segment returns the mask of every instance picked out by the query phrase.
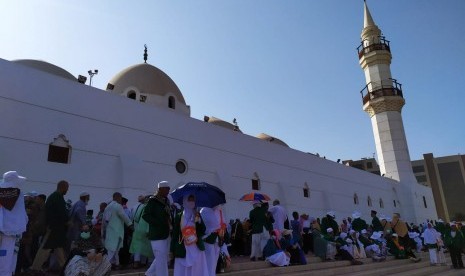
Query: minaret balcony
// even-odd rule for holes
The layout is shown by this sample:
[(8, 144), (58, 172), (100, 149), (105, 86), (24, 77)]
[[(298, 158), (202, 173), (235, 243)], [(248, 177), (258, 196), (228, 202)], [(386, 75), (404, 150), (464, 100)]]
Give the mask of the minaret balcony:
[(397, 96), (403, 98), (402, 88), (402, 84), (398, 83), (395, 79), (390, 79), (380, 82), (370, 82), (360, 91), (364, 105), (371, 100), (382, 97), (389, 96)]
[(367, 54), (373, 51), (381, 50), (385, 50), (389, 52), (390, 54), (390, 47), (389, 43), (391, 43), (383, 37), (379, 37), (377, 42), (370, 43), (370, 42), (366, 40), (362, 41), (360, 46), (358, 47), (357, 48), (357, 52), (360, 60), (363, 56), (363, 55)]

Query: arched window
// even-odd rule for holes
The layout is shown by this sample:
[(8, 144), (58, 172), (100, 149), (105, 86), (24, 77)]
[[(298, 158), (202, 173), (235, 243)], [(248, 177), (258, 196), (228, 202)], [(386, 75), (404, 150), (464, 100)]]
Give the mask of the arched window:
[(305, 182), (303, 190), (303, 194), (305, 198), (309, 198), (310, 196), (310, 191), (308, 186), (306, 182)]
[(384, 204), (382, 198), (379, 199), (379, 204), (380, 208), (384, 208)]
[(137, 95), (135, 91), (132, 90), (127, 93), (127, 97), (130, 99), (136, 100)]
[(48, 159), (49, 162), (53, 162), (66, 164), (70, 163), (71, 151), (72, 147), (69, 145), (69, 141), (67, 139), (65, 135), (61, 134), (54, 138), (52, 143), (49, 144)]
[(174, 97), (172, 96), (171, 95), (168, 99), (168, 107), (172, 109), (175, 109), (176, 102)]
[(254, 176), (255, 177), (251, 180), (252, 182), (252, 190), (260, 190), (261, 186), (260, 184), (260, 180), (258, 175), (255, 171)]
[(354, 204), (357, 205), (359, 204), (358, 194), (357, 196), (356, 192), (353, 197)]
[(371, 207), (372, 207), (372, 200), (370, 196), (368, 196), (367, 201), (368, 206)]

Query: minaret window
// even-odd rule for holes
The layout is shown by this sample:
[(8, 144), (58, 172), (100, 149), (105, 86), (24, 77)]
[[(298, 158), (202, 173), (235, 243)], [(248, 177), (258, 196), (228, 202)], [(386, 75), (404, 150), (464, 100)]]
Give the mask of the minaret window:
[(393, 200), (393, 203), (394, 207), (398, 207), (396, 205), (396, 200)]
[(72, 147), (69, 144), (69, 142), (65, 136), (65, 135), (61, 134), (54, 138), (53, 142), (49, 144), (48, 159), (49, 162), (61, 163), (66, 164), (70, 163), (71, 151)]
[(425, 196), (423, 196), (423, 199), (424, 207), (427, 208), (427, 204)]
[(368, 196), (367, 201), (368, 206), (371, 207), (372, 207), (372, 200), (370, 196)]
[(172, 96), (170, 96), (168, 100), (168, 107), (172, 109), (175, 109), (176, 102), (174, 97)]
[(380, 208), (384, 208), (384, 203), (382, 199), (380, 197), (379, 202), (379, 204)]

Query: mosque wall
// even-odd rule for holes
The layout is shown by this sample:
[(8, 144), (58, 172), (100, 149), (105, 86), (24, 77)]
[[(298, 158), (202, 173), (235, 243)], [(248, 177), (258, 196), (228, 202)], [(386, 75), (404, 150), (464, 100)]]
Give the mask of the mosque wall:
[[(79, 193), (85, 190), (91, 194), (90, 208), (97, 210), (98, 203), (110, 199), (113, 192), (120, 191), (129, 199), (131, 206), (139, 194), (153, 193), (157, 181), (168, 180), (174, 188), (191, 181), (204, 181), (218, 186), (224, 190), (227, 196), (225, 211), (228, 218), (245, 218), (251, 208), (250, 204), (238, 201), (239, 197), (252, 190), (251, 179), (260, 178), (261, 191), (273, 198), (279, 198), (291, 214), (293, 210), (320, 217), (330, 210), (334, 210), (338, 218), (349, 215), (355, 210), (360, 211), (365, 219), (369, 219), (369, 210), (376, 209), (379, 213), (390, 215), (394, 212), (402, 212), (399, 206), (395, 207), (392, 203), (398, 199), (392, 189), (398, 182), (312, 155), (220, 127), (164, 109), (144, 104), (107, 92), (5, 61), (0, 61), (0, 170), (16, 170), (29, 178), (23, 190), (51, 194), (59, 180), (66, 179), (71, 185), (67, 197), (76, 202)], [(72, 147), (70, 164), (47, 162), (48, 145), (60, 134), (64, 134)], [(176, 171), (175, 164), (181, 158), (188, 163), (188, 171), (182, 175)], [(304, 187), (309, 187), (309, 198), (303, 196)], [(429, 209), (434, 209), (432, 195)], [(358, 204), (354, 204), (354, 194), (358, 199)], [(368, 196), (373, 204), (368, 207)], [(379, 207), (382, 198), (384, 208)], [(419, 190), (419, 194), (429, 192)]]

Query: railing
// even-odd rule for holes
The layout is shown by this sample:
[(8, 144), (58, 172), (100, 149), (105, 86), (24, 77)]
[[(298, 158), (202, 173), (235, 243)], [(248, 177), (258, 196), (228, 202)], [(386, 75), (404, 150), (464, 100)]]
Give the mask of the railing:
[(371, 82), (366, 85), (360, 92), (362, 97), (363, 104), (365, 104), (369, 101), (380, 97), (389, 96), (399, 96), (403, 98), (402, 88), (402, 84), (398, 83), (395, 79), (391, 79), (380, 82), (382, 83), (376, 82)]
[(360, 59), (361, 59), (363, 55), (371, 52), (377, 50), (385, 50), (389, 52), (390, 52), (390, 44), (389, 46), (390, 41), (386, 40), (385, 37), (381, 36), (379, 37), (379, 41), (378, 43), (374, 43), (367, 46), (364, 46), (364, 44), (365, 40), (361, 42), (361, 44), (358, 48), (357, 46), (357, 51), (359, 58)]

